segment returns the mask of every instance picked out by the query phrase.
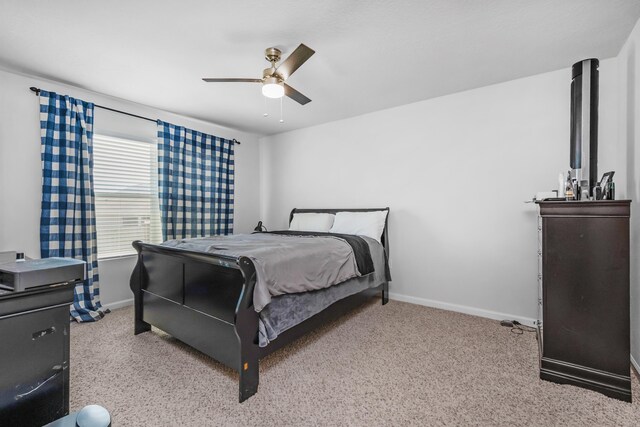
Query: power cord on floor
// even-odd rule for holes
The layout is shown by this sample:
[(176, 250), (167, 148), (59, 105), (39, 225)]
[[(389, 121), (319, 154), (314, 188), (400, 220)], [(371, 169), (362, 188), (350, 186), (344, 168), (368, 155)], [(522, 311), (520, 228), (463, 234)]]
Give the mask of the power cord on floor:
[(522, 335), (526, 332), (536, 332), (536, 328), (531, 327), (523, 325), (517, 320), (501, 320), (501, 326), (510, 327), (511, 329), (511, 333), (518, 335)]

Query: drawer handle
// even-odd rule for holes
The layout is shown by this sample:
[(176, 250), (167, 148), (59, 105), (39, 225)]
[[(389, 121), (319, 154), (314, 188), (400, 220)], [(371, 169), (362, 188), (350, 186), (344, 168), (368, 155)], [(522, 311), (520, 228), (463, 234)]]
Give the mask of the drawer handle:
[(52, 326), (52, 327), (39, 331), (33, 333), (32, 336), (32, 340), (35, 340), (44, 336), (50, 334), (54, 333), (56, 330), (56, 328)]

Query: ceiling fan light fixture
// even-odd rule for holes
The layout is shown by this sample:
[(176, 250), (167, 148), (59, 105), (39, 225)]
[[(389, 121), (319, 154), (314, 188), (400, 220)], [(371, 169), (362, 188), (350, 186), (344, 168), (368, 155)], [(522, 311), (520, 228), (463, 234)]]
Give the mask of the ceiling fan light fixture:
[(293, 73), (303, 65), (315, 52), (314, 50), (301, 43), (287, 58), (281, 61), (281, 50), (274, 47), (267, 48), (265, 52), (265, 59), (270, 62), (270, 66), (264, 69), (262, 74), (262, 78), (202, 78), (207, 83), (221, 82), (262, 83), (262, 93), (265, 98), (282, 99), (285, 95), (302, 106), (312, 101), (310, 99), (289, 85), (285, 83)]
[(262, 88), (262, 93), (265, 97), (272, 98), (282, 98), (284, 95), (284, 84), (275, 77), (269, 77), (264, 80)]

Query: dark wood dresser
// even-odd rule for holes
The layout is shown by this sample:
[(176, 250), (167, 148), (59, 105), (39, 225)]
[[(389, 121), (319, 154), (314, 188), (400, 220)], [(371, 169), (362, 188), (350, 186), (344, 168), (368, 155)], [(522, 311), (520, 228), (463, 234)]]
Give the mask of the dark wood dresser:
[(541, 348), (540, 377), (545, 380), (587, 388), (624, 401), (631, 402), (630, 363), (629, 229), (630, 200), (614, 201), (578, 201), (540, 202), (540, 264), (541, 300), (540, 338)]

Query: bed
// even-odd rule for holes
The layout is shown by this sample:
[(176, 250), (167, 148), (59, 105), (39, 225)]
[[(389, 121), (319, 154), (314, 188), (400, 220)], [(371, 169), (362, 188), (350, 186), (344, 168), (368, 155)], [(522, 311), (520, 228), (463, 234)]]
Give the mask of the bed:
[[(302, 292), (286, 293), (272, 297), (267, 305), (260, 301), (256, 268), (263, 275), (263, 266), (252, 257), (208, 253), (189, 246), (176, 247), (143, 243), (138, 241), (132, 243), (139, 256), (131, 277), (130, 286), (134, 294), (134, 334), (150, 331), (154, 326), (229, 367), (239, 372), (239, 401), (243, 402), (257, 392), (259, 380), (259, 360), (312, 330), (352, 310), (374, 297), (381, 297), (383, 305), (387, 303), (389, 282), (387, 221), (385, 216), (384, 227), (379, 242), (367, 238), (366, 243), (370, 252), (374, 269), (373, 273), (349, 279), (329, 287)], [(296, 214), (352, 212), (389, 212), (388, 208), (372, 209), (292, 209), (289, 219), (290, 224)], [(254, 308), (254, 290), (258, 296)]]

